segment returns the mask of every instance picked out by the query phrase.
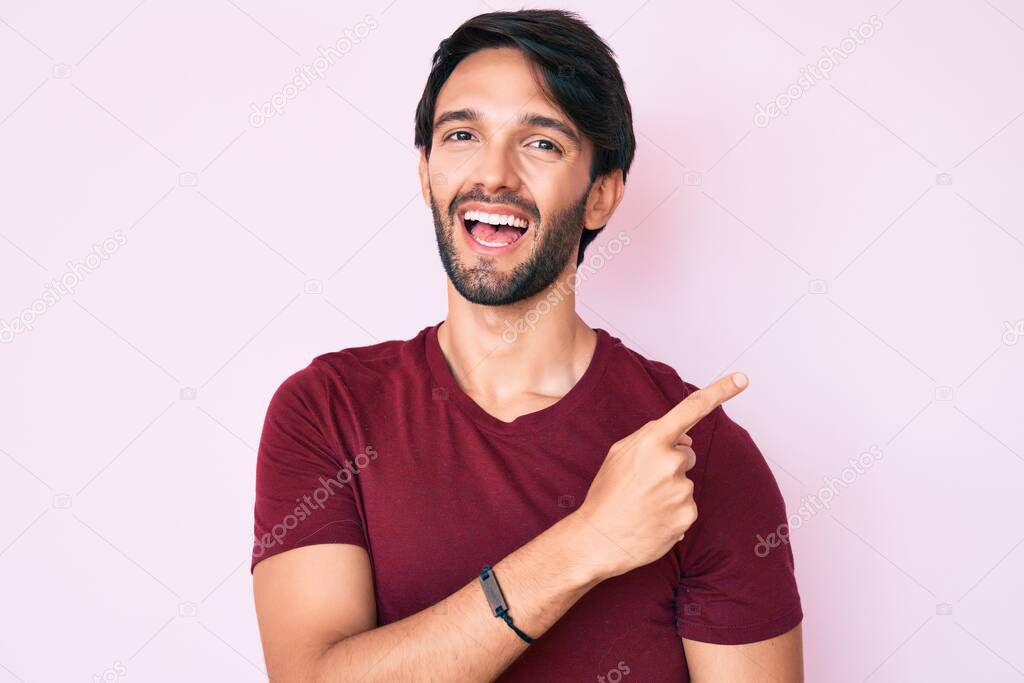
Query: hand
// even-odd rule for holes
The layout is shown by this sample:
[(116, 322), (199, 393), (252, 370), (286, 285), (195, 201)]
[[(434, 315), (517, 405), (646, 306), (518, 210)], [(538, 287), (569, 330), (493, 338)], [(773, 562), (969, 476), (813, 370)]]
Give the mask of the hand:
[(610, 578), (663, 557), (697, 519), (697, 508), (693, 499), (693, 483), (685, 473), (694, 466), (696, 457), (687, 431), (718, 406), (741, 392), (747, 385), (747, 378), (741, 373), (732, 373), (689, 395), (661, 417), (651, 421), (613, 445), (592, 482), (584, 501), (573, 514), (585, 523), (580, 525), (588, 534), (589, 559), (600, 579)]

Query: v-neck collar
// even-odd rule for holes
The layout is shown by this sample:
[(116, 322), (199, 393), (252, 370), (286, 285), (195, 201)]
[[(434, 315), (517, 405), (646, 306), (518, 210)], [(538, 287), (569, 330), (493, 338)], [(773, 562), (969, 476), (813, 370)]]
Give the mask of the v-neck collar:
[(570, 390), (556, 402), (542, 409), (519, 416), (510, 422), (503, 421), (487, 412), (460, 387), (449, 367), (438, 339), (438, 330), (444, 320), (426, 329), (425, 348), (429, 368), (437, 385), (445, 390), (447, 398), (455, 403), (471, 421), (487, 431), (502, 434), (517, 434), (537, 431), (546, 427), (557, 428), (559, 423), (573, 410), (578, 408), (592, 393), (604, 372), (609, 348), (612, 342), (610, 334), (602, 328), (593, 328), (596, 334), (596, 344), (590, 361), (584, 373)]

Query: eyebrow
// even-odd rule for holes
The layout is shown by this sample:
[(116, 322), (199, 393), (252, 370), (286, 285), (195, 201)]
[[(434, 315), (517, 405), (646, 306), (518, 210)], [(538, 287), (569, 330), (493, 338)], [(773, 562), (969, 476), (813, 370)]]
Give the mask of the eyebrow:
[[(523, 113), (519, 120), (519, 125), (526, 127), (539, 127), (557, 131), (569, 139), (578, 151), (582, 149), (581, 141), (578, 135), (565, 122), (556, 118), (535, 113)], [(470, 108), (446, 111), (437, 118), (433, 128), (435, 132), (446, 123), (454, 121), (477, 122), (483, 118), (477, 110)]]

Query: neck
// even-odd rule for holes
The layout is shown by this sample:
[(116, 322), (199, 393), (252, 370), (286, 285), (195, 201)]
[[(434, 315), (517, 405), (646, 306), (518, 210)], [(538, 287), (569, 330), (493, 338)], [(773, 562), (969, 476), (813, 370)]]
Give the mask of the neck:
[(575, 294), (567, 283), (567, 278), (559, 277), (551, 286), (530, 299), (506, 306), (483, 306), (466, 301), (448, 282), (449, 302), (448, 315), (438, 331), (438, 341), (454, 376), (462, 389), (469, 395), (489, 403), (499, 403), (527, 394), (561, 397), (571, 389), (587, 369), (595, 348), (596, 334), (575, 312)]

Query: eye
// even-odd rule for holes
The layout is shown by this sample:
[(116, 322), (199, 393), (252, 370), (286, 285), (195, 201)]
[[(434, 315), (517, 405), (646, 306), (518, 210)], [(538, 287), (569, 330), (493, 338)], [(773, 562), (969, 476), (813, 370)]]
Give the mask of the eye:
[(539, 143), (546, 145), (538, 148), (544, 151), (550, 151), (555, 153), (560, 156), (562, 155), (562, 151), (556, 144), (551, 141), (547, 139), (538, 139), (527, 144), (532, 145)]
[(464, 130), (457, 130), (447, 135), (445, 139), (446, 141), (456, 135), (464, 135), (469, 137), (453, 140), (456, 142), (470, 141), (468, 140), (472, 137), (472, 133), (468, 131)]

